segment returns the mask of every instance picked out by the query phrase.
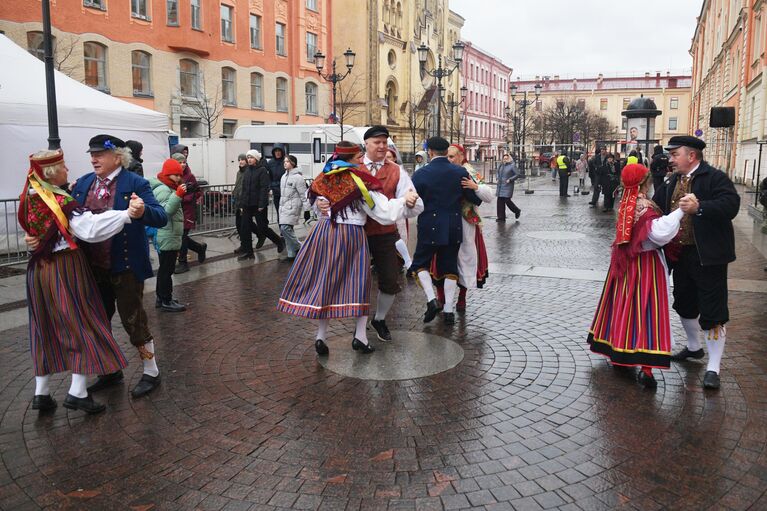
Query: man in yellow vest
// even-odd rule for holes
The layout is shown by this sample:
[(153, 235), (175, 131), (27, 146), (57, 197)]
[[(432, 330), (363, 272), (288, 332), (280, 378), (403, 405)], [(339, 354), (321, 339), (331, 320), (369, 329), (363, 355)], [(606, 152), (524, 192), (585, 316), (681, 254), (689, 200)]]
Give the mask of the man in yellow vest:
[(569, 197), (568, 191), (569, 177), (571, 172), (570, 168), (571, 160), (567, 157), (565, 151), (559, 156), (557, 158), (557, 166), (559, 177), (559, 197)]

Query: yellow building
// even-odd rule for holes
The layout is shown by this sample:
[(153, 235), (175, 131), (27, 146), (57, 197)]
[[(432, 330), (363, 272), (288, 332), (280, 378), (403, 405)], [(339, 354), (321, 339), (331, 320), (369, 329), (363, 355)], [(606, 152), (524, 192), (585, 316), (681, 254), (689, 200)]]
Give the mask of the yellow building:
[[(437, 67), (441, 56), (443, 67), (456, 67), (452, 57), (454, 43), (460, 40), (460, 32), (464, 21), (461, 16), (449, 10), (447, 0), (379, 0), (362, 3), (357, 0), (333, 0), (332, 5), (332, 32), (334, 54), (340, 56), (350, 47), (356, 54), (356, 62), (351, 74), (338, 84), (337, 115), (346, 123), (358, 126), (381, 124), (388, 126), (392, 137), (402, 152), (409, 153), (419, 149), (424, 139), (437, 132), (436, 117), (438, 98), (436, 91), (436, 79), (421, 71), (417, 47), (424, 43), (429, 49), (426, 68), (430, 70)], [(442, 81), (444, 101), (460, 100), (460, 71), (456, 70)], [(450, 112), (443, 106), (441, 114), (443, 136), (450, 127)], [(457, 125), (458, 119), (456, 115), (452, 121)]]

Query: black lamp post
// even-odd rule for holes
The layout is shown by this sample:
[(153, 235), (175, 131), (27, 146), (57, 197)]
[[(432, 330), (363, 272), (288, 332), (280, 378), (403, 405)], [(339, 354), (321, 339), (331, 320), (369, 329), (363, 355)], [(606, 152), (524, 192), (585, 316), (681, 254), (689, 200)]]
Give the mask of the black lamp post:
[[(455, 125), (454, 120), (454, 116), (455, 110), (463, 104), (466, 98), (468, 90), (464, 85), (460, 89), (460, 94), (461, 100), (456, 102), (453, 98), (445, 103), (445, 106), (450, 110), (451, 116), (450, 123), (451, 121), (450, 134), (450, 142), (453, 143), (453, 129)], [(460, 143), (460, 109), (459, 111), (459, 122), (457, 130), (458, 133), (457, 136), (458, 143)]]
[(437, 90), (438, 94), (437, 127), (437, 136), (441, 136), (441, 109), (443, 101), (442, 98), (442, 79), (448, 76), (460, 66), (463, 56), (465, 45), (461, 41), (457, 41), (452, 47), (455, 64), (452, 68), (448, 67), (443, 68), (442, 63), (442, 56), (438, 56), (438, 68), (431, 70), (426, 69), (426, 65), (429, 49), (423, 42), (418, 48), (418, 55), (421, 71), (433, 77), (437, 78), (438, 84)]
[[(356, 54), (349, 48), (342, 54), (345, 58), (347, 71), (343, 74), (336, 72), (336, 62), (335, 57), (332, 62), (332, 72), (328, 74), (323, 74), (322, 71), (325, 64), (326, 56), (319, 50), (315, 53), (314, 57), (318, 75), (326, 81), (332, 83), (333, 118), (334, 122), (338, 122), (337, 107), (337, 83), (346, 78), (351, 72), (355, 62)], [(343, 126), (341, 123), (341, 140), (343, 140)]]
[(49, 0), (42, 0), (43, 43), (44, 47), (44, 58), (47, 101), (48, 127), (49, 128), (48, 145), (48, 150), (56, 150), (60, 149), (60, 140), (58, 130), (57, 105), (56, 100), (54, 67), (50, 12), (50, 7)]
[(534, 86), (535, 94), (535, 99), (527, 100), (528, 92), (526, 89), (522, 100), (518, 101), (515, 99), (518, 87), (516, 84), (511, 84), (510, 89), (512, 102), (515, 104), (515, 112), (518, 105), (521, 109), (521, 124), (522, 128), (521, 149), (521, 175), (526, 175), (526, 123), (527, 107), (538, 100), (542, 88), (541, 84), (537, 84)]

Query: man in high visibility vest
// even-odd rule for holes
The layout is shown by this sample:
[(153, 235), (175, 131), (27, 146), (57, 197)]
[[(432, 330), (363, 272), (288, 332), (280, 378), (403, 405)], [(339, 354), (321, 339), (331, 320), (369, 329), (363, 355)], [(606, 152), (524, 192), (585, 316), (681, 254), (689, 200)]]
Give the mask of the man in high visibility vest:
[(559, 177), (559, 197), (569, 197), (568, 190), (570, 172), (570, 160), (563, 151), (563, 154), (557, 157), (557, 166)]

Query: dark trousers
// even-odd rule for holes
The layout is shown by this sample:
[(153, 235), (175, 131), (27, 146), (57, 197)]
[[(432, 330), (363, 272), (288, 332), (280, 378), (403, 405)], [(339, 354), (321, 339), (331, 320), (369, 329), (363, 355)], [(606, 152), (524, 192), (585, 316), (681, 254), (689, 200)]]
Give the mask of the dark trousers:
[(95, 280), (100, 292), (103, 305), (110, 321), (116, 311), (118, 312), (123, 326), (129, 336), (131, 344), (138, 347), (152, 341), (152, 335), (148, 328), (148, 318), (143, 306), (143, 296), (144, 282), (138, 280), (130, 270), (115, 274), (102, 268), (92, 267)]
[(673, 308), (682, 318), (691, 319), (698, 318), (702, 330), (708, 330), (718, 325), (723, 325), (729, 321), (727, 277), (727, 264), (722, 264), (703, 267), (700, 262), (696, 246), (683, 246), (678, 262), (673, 262), (673, 295), (674, 299)]
[(436, 256), (436, 264), (439, 274), (445, 278), (449, 278), (458, 281), (458, 255), (461, 244), (445, 245), (433, 245), (429, 243), (419, 241), (416, 247), (410, 271), (417, 273), (422, 270), (430, 271), (432, 259)]
[(255, 219), (257, 230), (257, 236), (260, 238), (266, 237), (276, 244), (280, 243), (281, 239), (274, 231), (269, 228), (267, 208), (263, 208), (260, 212), (258, 207), (248, 207), (243, 209), (243, 213), (241, 217), (241, 230), (240, 228), (242, 253), (249, 254), (253, 254), (252, 239), (252, 232), (250, 225), (253, 219)]
[(379, 290), (383, 293), (391, 295), (395, 295), (401, 291), (401, 283), (402, 267), (396, 247), (396, 244), (400, 237), (397, 231), (391, 233), (368, 236), (368, 244), (371, 256), (371, 261), (376, 269)]
[(179, 262), (186, 262), (188, 250), (192, 250), (194, 252), (199, 255), (202, 251), (202, 245), (198, 242), (189, 236), (190, 229), (183, 229), (182, 245), (179, 251), (173, 251), (178, 253), (178, 258)]
[(279, 207), (281, 196), (279, 189), (275, 190), (272, 190), (272, 194), (273, 204), (277, 214), (277, 219), (279, 225)]
[(591, 200), (590, 204), (595, 205), (597, 205), (599, 198), (600, 194), (602, 191), (602, 186), (598, 182), (592, 181), (593, 191), (592, 199)]
[(569, 174), (567, 170), (558, 169), (559, 177), (559, 193), (560, 197), (568, 196)]
[[(242, 213), (240, 208), (237, 207), (235, 217), (235, 225), (239, 238), (242, 239), (242, 234), (241, 230), (242, 226)], [(255, 222), (251, 218), (250, 222), (250, 227), (251, 233), (255, 233), (258, 237), (258, 228)]]
[(159, 252), (159, 268), (157, 272), (156, 291), (156, 296), (163, 301), (170, 301), (172, 298), (173, 283), (172, 278), (175, 268), (175, 262), (178, 251), (173, 250)]
[(603, 186), (604, 200), (604, 209), (614, 209), (614, 203), (615, 199), (614, 194), (616, 186), (617, 185), (611, 184), (613, 183)]
[(506, 220), (506, 206), (511, 211), (516, 214), (521, 211), (519, 207), (512, 201), (510, 197), (497, 197), (497, 218), (500, 220)]

